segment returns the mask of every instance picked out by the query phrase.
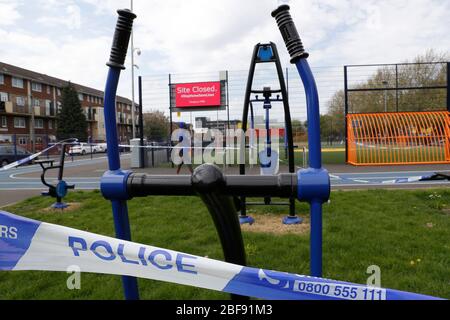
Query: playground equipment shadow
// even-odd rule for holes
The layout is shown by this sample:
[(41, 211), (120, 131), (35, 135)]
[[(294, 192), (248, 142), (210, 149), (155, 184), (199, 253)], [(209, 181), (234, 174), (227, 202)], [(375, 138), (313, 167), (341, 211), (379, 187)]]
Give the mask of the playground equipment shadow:
[[(365, 272), (370, 265), (378, 265), (381, 269), (381, 283), (385, 287), (450, 298), (450, 246), (448, 242), (450, 194), (450, 188), (421, 191), (391, 191), (377, 190), (367, 191), (333, 192), (331, 204), (324, 206), (324, 277), (365, 284), (369, 275)], [(217, 259), (223, 259), (220, 245), (209, 214), (199, 199), (182, 197), (149, 197), (130, 201), (130, 218), (134, 241)], [(121, 277), (95, 274), (83, 274), (81, 278), (81, 290), (68, 290), (66, 286), (68, 275), (64, 273), (42, 272), (26, 272), (0, 273), (0, 299), (122, 299)], [(70, 193), (66, 202), (83, 203), (79, 209), (68, 212), (53, 212), (46, 210), (52, 203), (52, 199), (37, 197), (19, 203), (4, 210), (31, 218), (110, 236), (114, 235), (112, 219), (109, 204), (98, 191)], [(309, 233), (278, 235), (271, 233), (243, 232), (248, 258), (248, 265), (302, 274), (309, 274)], [(229, 299), (227, 294), (155, 281), (139, 279), (142, 299)], [(280, 220), (286, 213), (282, 207), (256, 207), (257, 213), (279, 215)], [(306, 205), (300, 203), (296, 208), (301, 216), (308, 218)]]

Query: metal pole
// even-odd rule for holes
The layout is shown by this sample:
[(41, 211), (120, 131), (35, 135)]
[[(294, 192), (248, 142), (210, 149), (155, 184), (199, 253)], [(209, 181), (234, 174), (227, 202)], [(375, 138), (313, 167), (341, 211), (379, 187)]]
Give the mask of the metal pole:
[[(129, 30), (132, 29), (133, 20), (137, 17), (128, 10), (119, 10), (119, 19), (116, 28), (115, 36), (111, 52), (111, 57), (108, 63), (109, 69), (104, 96), (104, 112), (108, 160), (108, 167), (111, 172), (120, 172), (121, 168), (118, 141), (116, 114), (116, 98), (118, 85), (121, 71), (124, 67), (123, 64), (125, 60), (128, 44), (131, 35)], [(114, 199), (111, 199), (116, 233), (116, 237), (123, 240), (131, 241), (131, 233), (128, 212), (127, 201), (118, 197)], [(127, 300), (134, 300), (139, 299), (139, 295), (137, 279), (129, 276), (122, 276), (125, 296)]]
[(227, 69), (226, 74), (226, 96), (227, 112), (228, 130), (230, 129), (230, 109), (229, 88), (229, 74)]
[(32, 83), (31, 81), (27, 81), (28, 102), (29, 110), (31, 115), (30, 126), (30, 135), (31, 149), (31, 153), (35, 153), (36, 152), (35, 145), (35, 113), (32, 92)]
[[(168, 146), (171, 147), (172, 145), (171, 136), (173, 131), (173, 127), (172, 108), (172, 81), (171, 74), (169, 74), (169, 112), (170, 124), (168, 140)], [(167, 158), (170, 159), (169, 154), (169, 153), (171, 149), (169, 148), (167, 151)], [(174, 165), (172, 161), (172, 168), (174, 168)]]
[(14, 134), (14, 161), (17, 161), (18, 160), (17, 151), (17, 134)]
[(345, 136), (345, 140), (346, 150), (345, 155), (346, 163), (348, 163), (348, 147), (349, 149), (348, 140), (348, 120), (347, 118), (349, 109), (348, 92), (348, 66), (344, 66), (344, 109), (345, 107), (344, 113), (345, 111), (344, 118), (345, 126), (344, 130)]
[(288, 67), (286, 67), (286, 89), (288, 104), (289, 102), (289, 74)]
[(140, 75), (138, 78), (138, 82), (139, 102), (139, 125), (140, 131), (139, 129), (140, 141), (140, 147), (141, 145), (140, 152), (140, 168), (145, 168), (145, 160), (144, 151), (145, 151), (143, 147), (144, 145), (144, 131), (143, 110), (143, 105), (142, 84), (142, 78)]
[[(320, 123), (319, 100), (316, 83), (308, 63), (306, 59), (299, 59), (296, 64), (305, 89), (307, 102), (308, 135), (309, 157), (309, 164), (312, 169), (322, 170), (322, 165), (321, 145), (320, 136)], [(311, 263), (310, 261), (311, 275), (315, 277), (322, 277), (322, 200), (313, 198), (310, 202), (311, 230), (310, 251)]]
[(450, 62), (447, 62), (447, 109), (450, 113)]
[(399, 90), (399, 85), (398, 68), (398, 64), (395, 65), (396, 69), (396, 112), (399, 112), (399, 93), (398, 88)]
[(384, 112), (387, 113), (387, 90), (385, 90), (384, 95), (384, 103), (385, 105)]
[[(136, 138), (136, 128), (135, 107), (135, 85), (134, 64), (134, 32), (132, 29), (131, 33), (131, 37), (130, 41), (131, 45), (131, 66), (132, 86), (132, 133), (133, 139)], [(133, 0), (131, 0), (130, 7), (132, 13), (134, 11)]]

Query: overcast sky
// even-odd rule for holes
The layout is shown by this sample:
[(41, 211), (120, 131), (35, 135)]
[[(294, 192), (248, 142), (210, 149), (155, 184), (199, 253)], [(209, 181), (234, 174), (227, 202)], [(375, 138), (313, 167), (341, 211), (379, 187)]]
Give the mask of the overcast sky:
[[(141, 48), (143, 53), (136, 61), (140, 68), (139, 72), (146, 75), (186, 72), (197, 72), (223, 70), (245, 70), (248, 66), (252, 47), (258, 42), (271, 40), (278, 43), (284, 63), (288, 61), (281, 38), (270, 13), (281, 1), (269, 0), (133, 0), (137, 16), (135, 34), (135, 46)], [(450, 0), (291, 0), (290, 6), (305, 46), (311, 55), (310, 62), (313, 66), (340, 66), (345, 64), (402, 62), (424, 52), (429, 48), (448, 53), (450, 46)], [(130, 7), (130, 0), (0, 0), (0, 61), (19, 66), (97, 88), (103, 89), (106, 70), (105, 63), (109, 56), (109, 51), (116, 18), (115, 9)], [(129, 66), (118, 91), (121, 95), (131, 97)]]

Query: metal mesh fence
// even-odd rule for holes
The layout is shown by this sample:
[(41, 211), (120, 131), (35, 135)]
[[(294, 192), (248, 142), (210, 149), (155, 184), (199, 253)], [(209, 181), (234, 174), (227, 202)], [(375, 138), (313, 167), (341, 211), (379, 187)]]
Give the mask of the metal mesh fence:
[[(169, 116), (169, 75), (159, 75), (143, 76), (143, 104), (145, 110), (159, 110), (164, 112)], [(329, 101), (336, 91), (343, 89), (343, 69), (339, 66), (332, 66), (326, 67), (313, 68), (313, 72), (315, 73), (322, 103), (322, 107), (321, 112), (326, 114)], [(230, 120), (242, 120), (243, 101), (248, 74), (248, 70), (228, 71), (229, 83), (229, 116)], [(292, 116), (294, 120), (306, 121), (306, 103), (303, 88), (297, 72), (294, 67), (290, 66), (284, 70), (287, 84)], [(277, 89), (278, 81), (275, 67), (271, 68), (265, 66), (256, 69), (254, 84), (255, 89), (269, 86)], [(219, 71), (215, 72), (211, 72), (176, 74), (170, 74), (172, 83), (187, 83), (192, 82), (215, 81), (219, 81)], [(174, 114), (174, 121), (182, 121), (191, 123), (195, 122), (195, 117), (207, 117), (213, 120), (228, 121), (228, 114), (226, 110), (218, 111), (187, 112), (182, 114), (180, 119)], [(273, 114), (272, 119), (274, 123), (283, 123), (283, 116), (282, 105), (274, 104)], [(264, 114), (264, 109), (262, 108), (255, 108), (255, 116), (260, 119)]]

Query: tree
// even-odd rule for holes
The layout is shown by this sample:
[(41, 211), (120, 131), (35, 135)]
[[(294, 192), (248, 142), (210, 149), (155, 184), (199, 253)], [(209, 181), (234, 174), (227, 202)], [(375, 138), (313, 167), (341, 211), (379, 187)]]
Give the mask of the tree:
[(332, 131), (333, 140), (334, 139), (342, 140), (345, 135), (345, 128), (344, 113), (345, 115), (344, 91), (340, 90), (335, 93), (329, 102), (328, 107), (328, 111), (327, 115), (329, 118), (327, 122), (330, 126), (326, 134), (328, 139), (330, 135), (328, 134)]
[(167, 116), (163, 112), (159, 111), (155, 111), (153, 112), (149, 112), (144, 114), (144, 134), (148, 140), (153, 141), (166, 141), (169, 136), (169, 120)]
[(82, 141), (87, 141), (88, 136), (87, 127), (88, 126), (85, 115), (82, 108), (77, 91), (74, 88), (70, 82), (62, 91), (62, 101), (61, 110), (58, 114), (57, 119), (57, 137), (59, 140), (63, 140), (71, 138), (76, 138)]
[(303, 124), (302, 121), (296, 120), (292, 120), (292, 131), (294, 141), (299, 141), (305, 138), (306, 133), (306, 129)]

